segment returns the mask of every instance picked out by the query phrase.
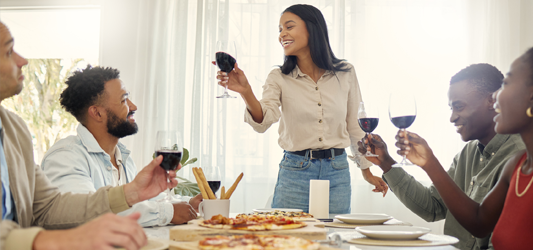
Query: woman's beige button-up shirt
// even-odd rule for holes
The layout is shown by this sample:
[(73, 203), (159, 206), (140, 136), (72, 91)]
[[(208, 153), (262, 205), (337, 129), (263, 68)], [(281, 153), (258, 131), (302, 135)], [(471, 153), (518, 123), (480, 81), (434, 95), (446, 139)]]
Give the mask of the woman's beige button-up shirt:
[(263, 95), (260, 101), (264, 118), (262, 123), (256, 123), (247, 109), (245, 113), (245, 122), (249, 123), (256, 132), (263, 133), (274, 123), (280, 121), (278, 142), (282, 149), (289, 151), (296, 151), (312, 149), (346, 148), (350, 146), (352, 153), (355, 157), (355, 161), (360, 168), (365, 169), (373, 165), (357, 151), (357, 141), (364, 137), (364, 133), (359, 126), (357, 117), (359, 104), (362, 100), (356, 74), (353, 66), (347, 62), (350, 70), (346, 72), (340, 72), (326, 71), (316, 84), (311, 77), (301, 72), (297, 65), (289, 75), (283, 74), (279, 68), (273, 69), (267, 77), (266, 83), (263, 87)]

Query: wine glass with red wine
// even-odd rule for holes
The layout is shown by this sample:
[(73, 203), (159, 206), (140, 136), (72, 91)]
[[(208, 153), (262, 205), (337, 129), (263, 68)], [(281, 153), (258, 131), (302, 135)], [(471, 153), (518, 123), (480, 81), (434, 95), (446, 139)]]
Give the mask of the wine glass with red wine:
[[(215, 56), (216, 65), (218, 66), (220, 70), (227, 73), (231, 72), (234, 68), (236, 61), (237, 56), (236, 45), (234, 41), (218, 41)], [(225, 88), (223, 95), (217, 96), (217, 98), (235, 98), (237, 97), (229, 95), (227, 89), (227, 84)]]
[[(180, 133), (178, 131), (168, 130), (162, 130), (157, 132), (155, 150), (156, 157), (162, 155), (163, 159), (160, 165), (168, 173), (171, 171), (176, 171), (181, 160), (183, 150)], [(160, 200), (166, 202), (172, 202), (172, 197), (168, 188), (166, 191), (167, 194), (165, 198)], [(171, 182), (170, 177), (168, 177), (167, 182)]]
[(218, 191), (221, 186), (221, 179), (220, 168), (217, 166), (213, 166), (209, 167), (205, 167), (203, 170), (210, 188), (215, 193)]
[[(390, 94), (389, 107), (389, 115), (390, 119), (395, 126), (401, 130), (405, 132), (406, 128), (410, 127), (413, 123), (416, 117), (417, 113), (416, 99), (413, 94), (402, 92), (398, 92)], [(406, 155), (404, 155), (403, 160), (399, 163), (393, 165), (392, 167), (400, 167), (408, 165), (414, 165), (406, 159)]]
[[(379, 122), (379, 115), (376, 106), (370, 106), (370, 108), (365, 108), (365, 106), (364, 102), (360, 102), (358, 113), (358, 119), (359, 125), (364, 132), (366, 132), (366, 137), (372, 133), (375, 129), (377, 126)], [(364, 155), (367, 157), (378, 157), (378, 155), (374, 154), (371, 152), (367, 150), (366, 154)]]

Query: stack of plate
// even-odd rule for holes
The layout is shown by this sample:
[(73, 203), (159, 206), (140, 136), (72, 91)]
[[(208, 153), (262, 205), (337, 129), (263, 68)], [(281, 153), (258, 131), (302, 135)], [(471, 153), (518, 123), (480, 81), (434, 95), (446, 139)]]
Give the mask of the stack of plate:
[(385, 214), (369, 213), (356, 213), (354, 214), (349, 214), (337, 215), (336, 214), (335, 219), (339, 220), (345, 223), (352, 224), (381, 224), (393, 218), (393, 217)]

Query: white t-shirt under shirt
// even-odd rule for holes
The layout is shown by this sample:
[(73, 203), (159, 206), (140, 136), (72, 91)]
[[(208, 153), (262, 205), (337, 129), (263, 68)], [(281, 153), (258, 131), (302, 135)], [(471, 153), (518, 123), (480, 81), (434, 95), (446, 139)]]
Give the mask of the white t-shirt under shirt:
[(127, 184), (127, 179), (126, 179), (124, 167), (121, 153), (117, 145), (115, 148), (115, 158), (118, 169), (114, 166), (112, 170), (113, 177), (113, 181), (112, 186), (114, 187)]

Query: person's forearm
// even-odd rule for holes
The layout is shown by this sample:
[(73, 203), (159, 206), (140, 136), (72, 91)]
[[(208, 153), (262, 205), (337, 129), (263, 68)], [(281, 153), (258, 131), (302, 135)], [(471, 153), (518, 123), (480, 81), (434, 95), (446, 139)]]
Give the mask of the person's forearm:
[(479, 216), (479, 204), (466, 195), (456, 184), (446, 172), (436, 158), (433, 158), (424, 168), (428, 175), (437, 189), (447, 208), (453, 215), (461, 225), (475, 236), (478, 237), (485, 237), (493, 230), (481, 220)]
[(381, 162), (382, 163), (378, 166), (383, 170), (383, 173), (386, 173), (392, 169), (392, 165), (396, 164), (397, 162), (392, 159), (390, 157)]
[(256, 123), (262, 123), (263, 121), (263, 113), (261, 105), (253, 93), (251, 89), (245, 93), (242, 93), (241, 95), (246, 104), (247, 108), (251, 115), (253, 119)]
[(370, 182), (370, 178), (374, 176), (370, 170), (369, 168), (365, 169), (361, 169), (363, 177), (365, 181)]
[(33, 246), (32, 249), (34, 250), (47, 249), (54, 249), (58, 250), (65, 249), (70, 249), (69, 246), (65, 246), (64, 243), (68, 243), (70, 241), (60, 241), (64, 238), (63, 234), (64, 230), (53, 230), (51, 231), (42, 231), (38, 233), (33, 242)]

